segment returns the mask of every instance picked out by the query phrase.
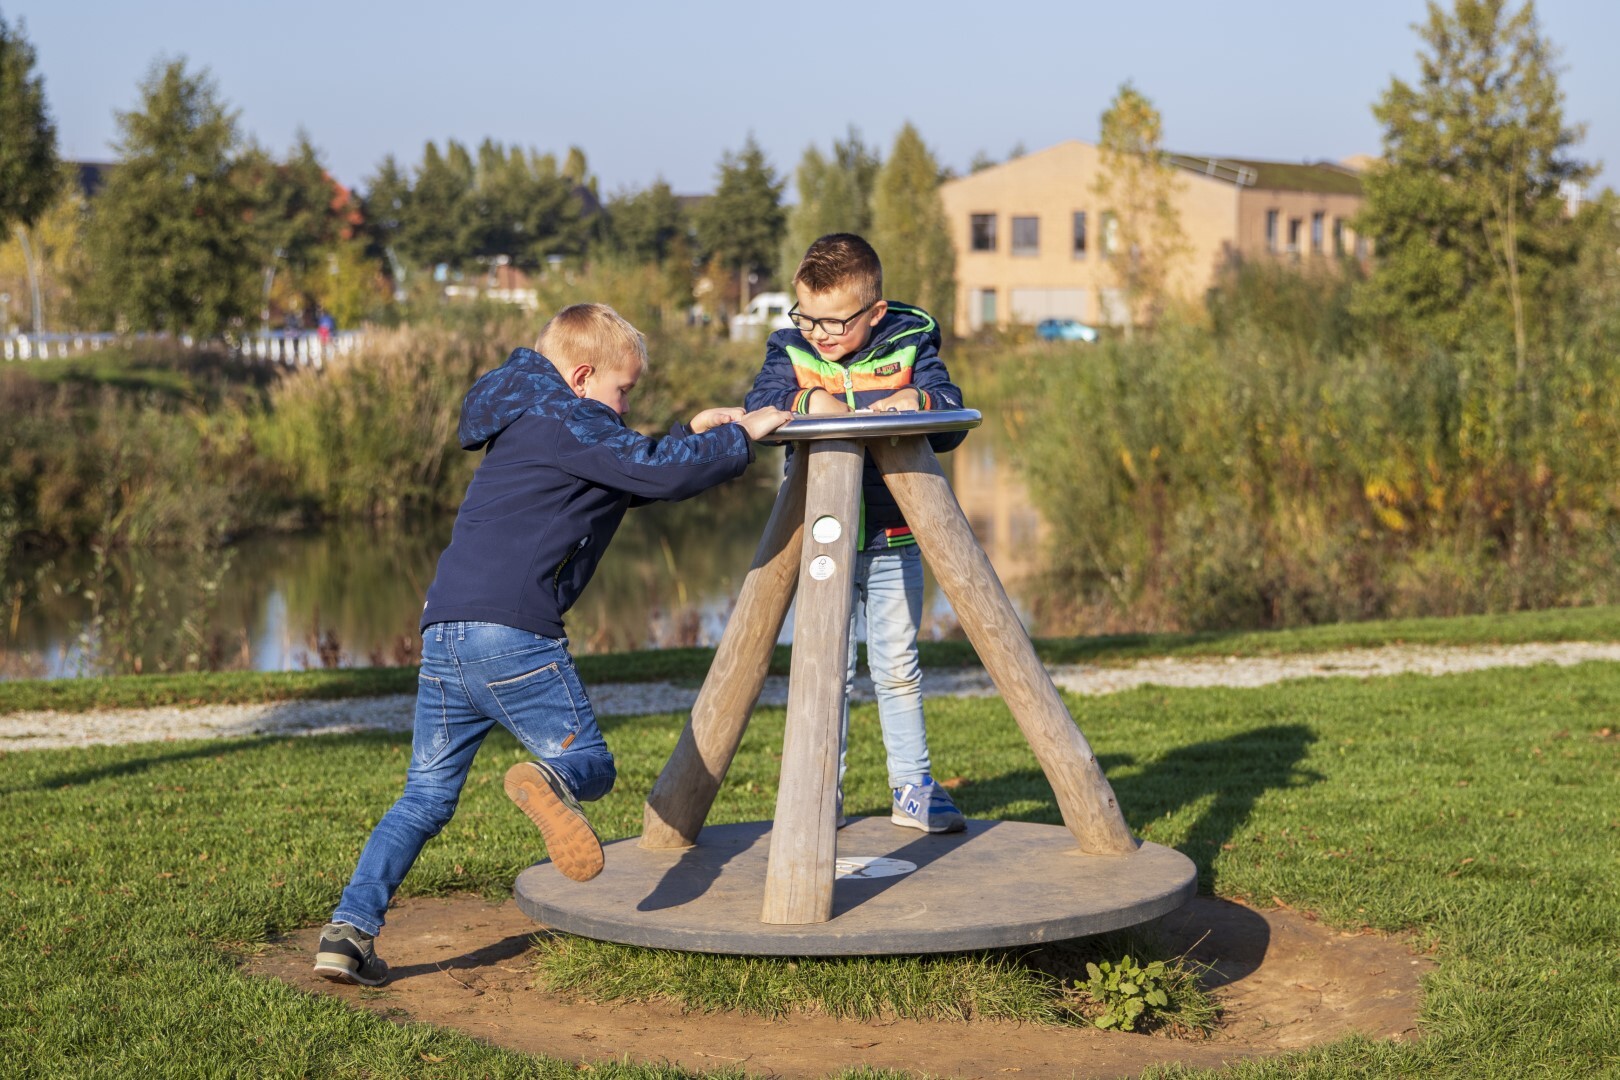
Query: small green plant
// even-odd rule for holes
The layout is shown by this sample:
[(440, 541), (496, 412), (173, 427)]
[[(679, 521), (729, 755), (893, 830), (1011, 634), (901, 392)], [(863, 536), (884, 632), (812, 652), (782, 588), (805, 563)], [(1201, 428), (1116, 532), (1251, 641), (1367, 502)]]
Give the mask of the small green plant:
[(1104, 1011), (1092, 1017), (1093, 1026), (1103, 1029), (1116, 1028), (1122, 1031), (1134, 1031), (1138, 1020), (1152, 1020), (1151, 1010), (1168, 1009), (1170, 998), (1166, 964), (1161, 961), (1152, 961), (1145, 968), (1139, 966), (1131, 956), (1127, 955), (1116, 963), (1108, 961), (1085, 964), (1089, 979), (1084, 989)]

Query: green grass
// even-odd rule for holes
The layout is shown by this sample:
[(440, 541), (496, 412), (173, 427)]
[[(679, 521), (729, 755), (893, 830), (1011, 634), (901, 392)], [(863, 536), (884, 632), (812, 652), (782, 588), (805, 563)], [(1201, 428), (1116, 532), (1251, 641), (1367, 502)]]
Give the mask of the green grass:
[[(1620, 1076), (1620, 896), (1615, 887), (1620, 808), (1620, 664), (1584, 664), (1421, 678), (1309, 680), (1252, 690), (1143, 690), (1069, 702), (1104, 764), (1135, 832), (1188, 853), (1199, 866), (1200, 890), (1316, 911), (1329, 926), (1409, 932), (1439, 963), (1426, 982), (1420, 1042), (1388, 1045), (1355, 1038), (1286, 1058), (1234, 1066), (1232, 1076)], [(399, 735), (368, 734), (295, 739), (239, 739), (0, 754), (0, 1025), (0, 1058), (45, 1076), (345, 1075), (435, 1077), (573, 1075), (574, 1067), (485, 1046), (455, 1031), (398, 1024), (240, 972), (237, 964), (275, 935), (325, 919), (371, 826), (398, 792), (410, 746)], [(505, 802), (499, 778), (521, 751), (501, 734), (479, 755), (456, 819), (426, 850), (403, 888), (411, 897), (471, 890), (501, 898), (537, 852), (529, 824)], [(931, 702), (930, 736), (939, 773), (963, 777), (956, 798), (972, 816), (1060, 822), (1038, 767), (999, 700)], [(605, 722), (622, 771), (618, 789), (592, 811), (604, 839), (639, 832), (641, 801), (674, 744), (682, 717), (661, 714)], [(772, 813), (783, 712), (767, 708), (757, 714), (710, 820), (756, 820)], [(854, 711), (847, 809), (859, 815), (887, 806), (876, 716), (869, 706)], [(605, 1065), (604, 1076), (675, 1076), (675, 1071)]]
[[(1287, 630), (1182, 634), (1141, 634), (1035, 640), (1035, 649), (1046, 664), (1119, 663), (1155, 656), (1273, 656), (1397, 644), (1451, 646), (1537, 642), (1620, 640), (1620, 607), (1607, 606), (1445, 618), (1373, 621)], [(39, 709), (73, 712), (104, 708), (221, 704), (415, 693), (415, 667), (287, 672), (117, 676), (77, 679), (0, 681), (0, 713)], [(683, 648), (658, 651), (580, 656), (576, 663), (586, 683), (665, 680), (694, 684), (706, 675), (714, 654), (713, 648)], [(967, 640), (920, 642), (923, 665), (932, 668), (978, 666), (977, 655)], [(787, 675), (792, 651), (784, 645), (774, 650), (771, 673)]]
[(594, 1001), (665, 1001), (693, 1011), (733, 1011), (773, 1018), (796, 1012), (817, 1012), (862, 1020), (908, 1019), (946, 1021), (978, 1019), (1073, 1025), (1089, 1024), (1106, 1006), (1084, 991), (1086, 962), (1117, 961), (1123, 956), (1166, 960), (1170, 972), (1161, 980), (1171, 1000), (1141, 1017), (1140, 1028), (1184, 1034), (1203, 1034), (1214, 1028), (1218, 1005), (1198, 984), (1200, 969), (1165, 953), (1157, 934), (1142, 929), (1031, 948), (926, 956), (779, 959), (662, 951), (562, 935), (540, 938), (535, 961), (539, 986)]

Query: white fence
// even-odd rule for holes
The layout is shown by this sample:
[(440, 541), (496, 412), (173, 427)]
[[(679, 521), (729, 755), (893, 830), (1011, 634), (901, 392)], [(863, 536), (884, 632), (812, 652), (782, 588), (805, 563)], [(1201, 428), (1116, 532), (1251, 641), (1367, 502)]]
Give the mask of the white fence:
[[(317, 331), (270, 331), (231, 342), (232, 351), (245, 360), (260, 363), (275, 363), (290, 367), (303, 366), (321, 367), (329, 359), (350, 354), (358, 348), (364, 336), (362, 331), (347, 331), (334, 334), (323, 340)], [(7, 362), (58, 359), (88, 354), (116, 343), (137, 343), (149, 341), (168, 341), (189, 349), (200, 344), (188, 335), (177, 338), (147, 334), (121, 335), (110, 333), (44, 333), (0, 336), (0, 359)]]

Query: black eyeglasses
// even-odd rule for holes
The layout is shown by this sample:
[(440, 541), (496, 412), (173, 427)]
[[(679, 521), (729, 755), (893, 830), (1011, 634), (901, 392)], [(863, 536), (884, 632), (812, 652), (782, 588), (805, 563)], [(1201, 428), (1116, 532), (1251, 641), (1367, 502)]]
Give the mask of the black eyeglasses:
[(830, 336), (842, 336), (859, 317), (874, 306), (876, 301), (869, 303), (847, 318), (812, 318), (798, 311), (796, 307), (788, 312), (788, 316), (800, 333), (808, 333), (813, 329), (818, 328), (824, 333)]

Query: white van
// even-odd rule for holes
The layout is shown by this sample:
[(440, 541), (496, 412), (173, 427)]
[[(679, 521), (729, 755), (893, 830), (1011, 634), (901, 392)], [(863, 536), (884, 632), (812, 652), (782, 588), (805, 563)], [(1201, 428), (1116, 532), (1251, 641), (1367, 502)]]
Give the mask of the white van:
[(776, 330), (793, 326), (787, 314), (793, 303), (791, 295), (785, 292), (765, 292), (754, 296), (743, 312), (734, 317), (730, 323), (730, 338), (734, 341), (760, 341)]

